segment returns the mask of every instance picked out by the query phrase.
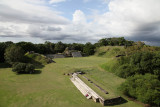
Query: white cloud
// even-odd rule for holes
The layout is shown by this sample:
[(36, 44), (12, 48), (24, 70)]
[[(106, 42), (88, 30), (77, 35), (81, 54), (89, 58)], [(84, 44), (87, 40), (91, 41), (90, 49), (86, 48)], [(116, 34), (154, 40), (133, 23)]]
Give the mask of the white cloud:
[[(160, 32), (159, 26), (160, 26), (159, 21), (160, 23), (160, 14), (158, 10), (160, 10), (160, 1), (158, 0), (111, 0), (108, 5), (109, 7), (109, 11), (101, 15), (96, 15), (93, 22), (92, 23), (96, 24), (97, 28), (96, 30), (98, 29), (102, 29), (102, 32), (107, 35), (116, 36), (124, 36), (128, 38), (131, 38), (135, 40), (142, 40), (146, 38), (149, 38), (147, 39), (149, 42), (149, 39), (153, 38), (157, 38), (160, 42), (160, 36), (158, 39), (157, 37), (158, 33), (156, 32)], [(149, 28), (147, 29), (145, 29), (146, 24)], [(149, 33), (146, 35), (145, 31)], [(101, 34), (101, 32), (98, 33)], [(156, 25), (154, 24), (157, 23)]]
[[(60, 24), (64, 24), (68, 22), (68, 20), (61, 16), (60, 16), (58, 11), (51, 10), (49, 7), (45, 6), (45, 4), (42, 5), (42, 3), (40, 6), (41, 0), (35, 0), (37, 1), (37, 2), (30, 0), (13, 0), (9, 1), (5, 0), (1, 0), (0, 7), (0, 18), (1, 20), (9, 22), (9, 21), (29, 23), (45, 23)], [(40, 1), (38, 4), (36, 3), (39, 1)]]
[[(95, 13), (93, 17), (93, 21), (87, 24), (87, 19), (85, 14), (81, 11), (77, 9), (73, 15), (73, 28), (76, 32), (75, 35), (84, 35), (87, 37), (85, 38), (94, 39), (92, 40), (97, 39), (97, 40), (103, 37), (124, 36), (127, 38), (130, 38), (134, 40), (151, 41), (160, 41), (160, 35), (159, 37), (160, 31), (160, 14), (158, 10), (160, 10), (160, 1), (158, 0), (110, 0), (109, 5), (108, 3), (109, 9), (109, 11), (105, 12), (106, 13), (99, 15), (95, 15)], [(69, 32), (74, 32), (73, 30)]]
[(50, 0), (49, 2), (50, 4), (62, 2), (67, 1), (65, 0)]
[(73, 15), (73, 22), (78, 24), (85, 23), (86, 23), (86, 17), (84, 13), (80, 10), (76, 10)]
[[(50, 35), (54, 33), (52, 32), (56, 32), (61, 30), (61, 27), (59, 27), (70, 23), (71, 22), (67, 19), (61, 16), (58, 11), (55, 11), (51, 9), (44, 4), (47, 3), (43, 0), (13, 0), (9, 1), (5, 0), (1, 0), (0, 5), (0, 27), (1, 31), (0, 33), (0, 37), (16, 37), (15, 39), (18, 37), (39, 37), (41, 36), (42, 39), (48, 36), (49, 35), (43, 35), (44, 37), (41, 35), (39, 36), (40, 32), (47, 31), (49, 32), (50, 30), (51, 34)], [(39, 28), (42, 27), (43, 25), (43, 29), (38, 29)], [(31, 34), (30, 29), (32, 29), (32, 33)], [(35, 27), (32, 26), (37, 26)], [(33, 28), (34, 28), (34, 32), (33, 29)]]
[[(89, 18), (92, 18), (92, 21), (88, 22), (88, 17), (82, 10), (76, 10), (73, 14), (73, 19), (70, 21), (65, 18), (61, 16), (60, 12), (52, 9), (46, 5), (48, 3), (44, 0), (11, 0), (9, 1), (5, 0), (1, 0), (0, 5), (0, 37), (19, 36), (35, 37), (40, 38), (44, 40), (58, 40), (74, 42), (79, 41), (95, 41), (102, 38), (106, 37), (119, 36), (124, 36), (128, 38), (131, 38), (135, 40), (139, 40), (146, 41), (146, 43), (152, 42), (156, 41), (156, 42), (160, 41), (160, 11), (159, 13), (160, 7), (160, 0), (100, 0), (107, 3), (109, 10), (102, 14), (99, 14), (99, 12), (96, 12), (91, 16)], [(65, 0), (52, 0), (52, 3), (61, 2)]]

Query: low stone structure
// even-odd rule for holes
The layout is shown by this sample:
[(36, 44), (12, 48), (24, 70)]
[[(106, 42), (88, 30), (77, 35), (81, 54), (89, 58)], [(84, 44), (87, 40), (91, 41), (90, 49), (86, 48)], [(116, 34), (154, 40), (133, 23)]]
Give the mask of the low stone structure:
[(54, 54), (54, 59), (57, 58), (64, 58), (66, 57), (62, 54)]
[(75, 72), (72, 76), (71, 80), (73, 83), (84, 96), (88, 99), (92, 98), (95, 102), (99, 102), (99, 99), (104, 99), (100, 96), (88, 86), (78, 77), (76, 73)]
[(79, 52), (72, 52), (72, 57), (82, 57), (81, 53)]
[(54, 54), (46, 54), (45, 56), (52, 59), (54, 58)]
[(55, 59), (56, 58), (65, 58), (65, 55), (61, 54), (46, 54), (45, 56), (49, 58)]
[[(122, 100), (123, 99), (119, 96), (115, 98), (107, 99), (105, 99), (99, 95), (87, 85), (77, 76), (78, 74), (77, 73), (73, 73), (72, 78), (70, 78), (72, 82), (77, 88), (87, 99), (91, 99), (92, 98), (94, 102), (100, 102), (103, 106), (107, 105), (111, 105), (120, 103)], [(86, 77), (83, 78), (88, 79), (86, 80), (91, 81)]]
[[(89, 83), (93, 83), (93, 85), (100, 89), (100, 90), (106, 94), (107, 94), (109, 93), (98, 85), (92, 82)], [(88, 81), (90, 81), (90, 79), (85, 76), (82, 77), (84, 78)]]
[(74, 50), (68, 47), (67, 47), (64, 52), (63, 52), (66, 57), (82, 57), (82, 55), (80, 51)]

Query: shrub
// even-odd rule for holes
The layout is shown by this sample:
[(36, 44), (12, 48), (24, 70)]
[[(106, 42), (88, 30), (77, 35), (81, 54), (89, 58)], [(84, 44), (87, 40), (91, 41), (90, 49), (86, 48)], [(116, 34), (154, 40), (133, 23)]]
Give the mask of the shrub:
[(12, 71), (18, 73), (33, 73), (35, 68), (32, 64), (24, 63), (17, 63), (13, 64), (13, 66)]
[(128, 79), (121, 85), (120, 89), (124, 94), (132, 97), (135, 98), (144, 103), (146, 103), (154, 105), (158, 105), (160, 104), (159, 100), (160, 102), (160, 81), (158, 80), (158, 76), (157, 76), (150, 74), (147, 74), (143, 75), (136, 75), (133, 77), (126, 78)]
[(33, 73), (35, 68), (33, 65), (34, 64), (27, 64), (25, 70), (26, 73)]
[(123, 64), (125, 65), (121, 65), (118, 70), (117, 69), (116, 75), (120, 76), (118, 77), (126, 78), (132, 75), (133, 73), (131, 71), (131, 66), (128, 64)]
[[(136, 53), (130, 56), (126, 57), (121, 57), (119, 61), (118, 61), (120, 65), (116, 71), (118, 72), (116, 74), (121, 77), (126, 78), (130, 76), (132, 76), (136, 74), (143, 74), (143, 75), (147, 73), (155, 74), (156, 75), (160, 75), (160, 62), (159, 58), (160, 60), (160, 55), (159, 53), (145, 52), (141, 53), (143, 52), (140, 52)], [(160, 76), (159, 77), (160, 79)]]

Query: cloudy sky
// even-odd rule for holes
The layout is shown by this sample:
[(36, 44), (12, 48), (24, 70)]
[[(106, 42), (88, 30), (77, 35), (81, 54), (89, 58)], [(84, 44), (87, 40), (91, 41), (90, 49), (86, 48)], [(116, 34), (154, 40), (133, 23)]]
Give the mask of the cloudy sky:
[(5, 41), (11, 41), (15, 42), (22, 41), (28, 41), (36, 43), (41, 43), (45, 41), (49, 41), (54, 42), (61, 41), (69, 43), (75, 42), (84, 43), (88, 41), (93, 42), (93, 43), (97, 41), (102, 38), (113, 37), (125, 37), (126, 39), (138, 41), (143, 41), (149, 44), (156, 45), (160, 45), (160, 0), (0, 0), (0, 42)]

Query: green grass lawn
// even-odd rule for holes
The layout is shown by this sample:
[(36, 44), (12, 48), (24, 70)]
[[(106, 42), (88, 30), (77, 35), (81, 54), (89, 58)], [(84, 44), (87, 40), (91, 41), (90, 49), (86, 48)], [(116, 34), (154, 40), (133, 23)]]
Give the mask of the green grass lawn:
[[(67, 72), (71, 72), (76, 69), (82, 69), (86, 70), (87, 74), (86, 75), (96, 81), (108, 91), (112, 92), (117, 95), (119, 95), (117, 88), (124, 80), (114, 75), (99, 68), (99, 64), (100, 65), (108, 61), (106, 58), (96, 57), (85, 57), (83, 58), (71, 58), (55, 59), (56, 63), (52, 63), (47, 65), (42, 69), (41, 68), (42, 72), (41, 74), (26, 74), (16, 75), (13, 71), (12, 73), (11, 68), (0, 68), (0, 107), (102, 107), (102, 105), (98, 103), (93, 102), (93, 100), (87, 100), (78, 90), (72, 83), (69, 78), (69, 76), (63, 75), (63, 74)], [(142, 106), (138, 104), (131, 101), (127, 101), (129, 102), (119, 105), (115, 105), (114, 107), (140, 107)]]

